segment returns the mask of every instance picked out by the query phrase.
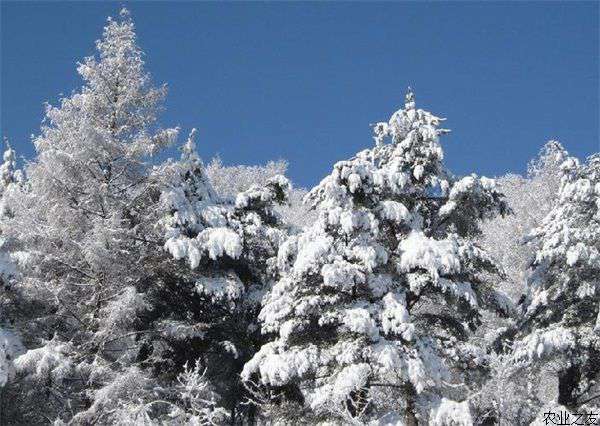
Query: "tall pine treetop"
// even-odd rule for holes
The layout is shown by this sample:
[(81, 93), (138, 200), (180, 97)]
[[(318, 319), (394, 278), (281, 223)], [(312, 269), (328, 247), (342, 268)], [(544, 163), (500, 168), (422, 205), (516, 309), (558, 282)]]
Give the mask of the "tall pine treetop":
[(153, 87), (150, 76), (144, 70), (143, 53), (137, 44), (133, 21), (125, 8), (117, 20), (109, 18), (101, 39), (96, 42), (98, 57), (87, 57), (78, 65), (78, 71), (85, 82), (79, 93), (75, 93), (69, 98), (62, 99), (60, 107), (47, 106), (47, 121), (50, 123), (42, 128), (42, 136), (34, 141), (39, 152), (49, 149), (67, 149), (74, 155), (84, 147), (98, 157), (107, 157), (105, 162), (122, 156), (134, 158), (153, 154), (162, 147), (173, 142), (177, 134), (177, 129), (168, 129), (152, 134), (151, 126), (155, 123), (160, 105), (166, 94), (166, 86)]

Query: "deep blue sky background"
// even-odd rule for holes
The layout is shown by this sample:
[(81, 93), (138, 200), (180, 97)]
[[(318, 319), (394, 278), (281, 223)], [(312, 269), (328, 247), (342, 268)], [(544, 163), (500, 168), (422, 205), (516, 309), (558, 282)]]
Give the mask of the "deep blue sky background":
[(418, 106), (448, 118), (446, 126), (454, 132), (445, 138), (446, 162), (455, 173), (503, 174), (508, 171), (521, 172), (547, 139), (558, 138), (572, 154), (583, 157), (599, 150), (599, 2), (506, 2), (299, 3), (103, 2), (1, 2), (1, 134), (8, 136), (21, 155), (30, 158), (34, 155), (29, 135), (38, 132), (45, 100), (56, 104), (60, 93), (68, 94), (81, 84), (75, 70), (77, 60), (94, 53), (94, 40), (99, 37), (107, 15), (115, 15), (125, 3), (136, 21), (140, 45), (146, 52), (147, 66), (156, 82), (170, 85), (162, 126), (180, 125), (184, 134), (192, 127), (199, 128), (199, 151), (206, 161), (219, 152), (225, 164), (254, 164), (285, 157), (290, 163), (289, 174), (298, 186), (314, 186), (331, 168), (332, 164), (372, 144), (369, 124), (386, 119), (401, 103), (407, 85), (414, 87)]

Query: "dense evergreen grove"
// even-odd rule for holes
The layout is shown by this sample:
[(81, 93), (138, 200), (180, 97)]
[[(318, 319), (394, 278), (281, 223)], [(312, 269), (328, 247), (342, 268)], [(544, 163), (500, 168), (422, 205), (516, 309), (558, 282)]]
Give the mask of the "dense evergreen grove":
[(544, 424), (544, 412), (600, 413), (600, 155), (582, 161), (570, 156), (557, 141), (547, 142), (525, 176), (507, 175), (494, 180), (472, 174), (458, 177), (444, 166), (442, 119), (418, 107), (413, 92), (407, 92), (403, 107), (373, 127), (374, 136), (356, 156), (334, 164), (331, 173), (310, 191), (291, 187), (284, 160), (261, 166), (224, 166), (218, 158), (205, 166), (197, 153), (194, 129), (180, 148), (180, 158), (156, 164), (150, 158), (179, 142), (179, 128), (161, 128), (156, 124), (167, 87), (154, 85), (146, 71), (130, 15), (124, 9), (117, 20), (109, 19), (94, 57), (85, 58), (77, 67), (84, 85), (57, 106), (48, 106), (40, 134), (33, 139), (37, 156), (19, 170), (15, 152), (6, 141), (0, 181), (0, 424), (13, 425), (170, 425), (257, 424), (487, 425)]

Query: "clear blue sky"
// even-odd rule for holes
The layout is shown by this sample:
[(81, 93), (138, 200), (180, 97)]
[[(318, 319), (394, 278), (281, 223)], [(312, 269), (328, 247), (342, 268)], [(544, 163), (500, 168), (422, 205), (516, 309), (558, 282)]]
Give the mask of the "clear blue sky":
[(448, 166), (457, 174), (474, 172), (494, 176), (510, 171), (522, 172), (544, 142), (557, 137), (572, 154), (583, 157), (599, 150), (599, 2), (506, 2), (297, 3), (109, 2), (1, 2), (1, 134), (8, 136), (21, 154), (30, 159), (34, 152), (28, 135), (38, 132), (44, 101), (56, 103), (60, 93), (68, 94), (81, 84), (75, 70), (77, 60), (94, 53), (94, 41), (99, 37), (107, 15), (116, 15), (123, 3), (131, 10), (154, 82), (169, 84), (169, 94), (161, 125), (180, 125), (185, 134), (192, 126), (199, 129), (199, 151), (206, 161), (219, 152), (225, 163), (257, 164), (282, 157), (290, 161), (290, 175), (298, 186), (314, 186), (331, 168), (332, 164), (372, 144), (369, 124), (386, 119), (401, 104), (406, 85), (415, 88), (418, 106), (448, 118), (445, 126), (453, 130), (444, 143)]

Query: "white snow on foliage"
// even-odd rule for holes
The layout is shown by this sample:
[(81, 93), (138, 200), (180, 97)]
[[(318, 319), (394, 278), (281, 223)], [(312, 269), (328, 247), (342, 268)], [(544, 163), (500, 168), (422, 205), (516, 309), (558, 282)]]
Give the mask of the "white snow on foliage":
[(442, 217), (446, 216), (452, 213), (459, 204), (466, 201), (470, 198), (472, 200), (477, 200), (481, 203), (484, 203), (489, 198), (489, 194), (494, 192), (496, 188), (495, 180), (484, 177), (479, 177), (473, 173), (472, 175), (463, 177), (452, 185), (447, 202), (439, 209), (439, 215)]
[(16, 371), (20, 373), (27, 373), (29, 377), (38, 380), (44, 380), (49, 377), (60, 383), (71, 371), (73, 366), (68, 356), (71, 350), (71, 345), (53, 339), (40, 348), (30, 349), (16, 359), (14, 363)]
[(384, 308), (381, 313), (381, 317), (382, 329), (385, 334), (394, 334), (401, 335), (405, 340), (410, 341), (413, 339), (414, 325), (410, 323), (410, 319), (408, 311), (406, 308), (406, 303), (404, 294), (388, 293), (383, 299), (383, 304)]
[(527, 336), (523, 339), (515, 343), (512, 354), (514, 361), (521, 363), (529, 363), (536, 359), (556, 354), (560, 354), (567, 350), (575, 347), (576, 342), (574, 334), (570, 330), (560, 327), (547, 330), (535, 331)]
[(477, 297), (470, 283), (462, 282), (456, 282), (441, 278), (436, 284), (441, 288), (443, 293), (449, 292), (457, 298), (461, 298), (468, 302), (472, 307), (478, 307)]
[(137, 292), (133, 286), (128, 286), (121, 292), (120, 297), (110, 300), (102, 310), (105, 315), (101, 321), (103, 331), (102, 335), (110, 332), (114, 332), (119, 329), (124, 330), (133, 325), (139, 313), (151, 307), (142, 293)]
[(425, 236), (423, 232), (419, 231), (412, 231), (407, 237), (400, 242), (398, 249), (400, 253), (400, 261), (398, 265), (401, 271), (408, 272), (415, 268), (420, 268), (428, 271), (433, 280), (437, 280), (441, 274), (451, 274), (460, 272), (461, 266), (460, 260), (458, 256), (458, 244), (453, 240), (436, 240)]
[(200, 278), (196, 283), (196, 290), (200, 293), (205, 294), (216, 300), (224, 299), (230, 301), (238, 300), (241, 296), (244, 290), (244, 285), (236, 274), (228, 274), (223, 276), (209, 276)]
[(13, 360), (24, 352), (26, 351), (18, 335), (14, 332), (8, 329), (0, 328), (0, 388), (4, 386), (12, 377), (14, 373), (14, 369)]
[(412, 218), (412, 216), (408, 209), (401, 203), (391, 200), (386, 200), (380, 203), (381, 209), (381, 213), (382, 217), (388, 220), (393, 221), (400, 223), (403, 222), (409, 222)]
[(342, 315), (344, 325), (349, 331), (367, 336), (374, 341), (378, 340), (379, 336), (378, 328), (374, 320), (367, 309), (357, 307), (355, 308), (347, 309)]
[(429, 415), (429, 424), (432, 426), (473, 426), (473, 420), (470, 411), (468, 401), (458, 402), (444, 398), (442, 398), (437, 405), (432, 408)]
[(245, 380), (249, 380), (252, 373), (257, 370), (260, 374), (260, 379), (262, 383), (276, 386), (280, 386), (288, 383), (291, 379), (300, 378), (312, 371), (319, 365), (320, 351), (316, 346), (312, 345), (305, 348), (296, 347), (283, 352), (276, 341), (263, 345), (256, 355), (244, 366), (241, 376)]
[(207, 251), (210, 258), (214, 260), (224, 255), (225, 254), (233, 258), (237, 258), (241, 254), (242, 244), (240, 236), (228, 228), (211, 228), (200, 233), (197, 238), (201, 246)]
[(172, 254), (175, 259), (179, 259), (188, 258), (191, 268), (194, 269), (198, 266), (202, 258), (206, 256), (213, 260), (226, 255), (233, 258), (237, 258), (241, 254), (242, 248), (242, 244), (241, 237), (230, 229), (222, 227), (216, 228), (209, 228), (199, 233), (196, 238), (192, 239), (180, 236), (169, 238), (165, 244), (165, 248)]
[(402, 414), (395, 412), (389, 412), (375, 420), (370, 421), (368, 424), (370, 426), (403, 426), (405, 425)]
[(326, 407), (332, 402), (340, 404), (344, 403), (352, 392), (362, 389), (366, 386), (371, 375), (371, 367), (364, 362), (359, 364), (353, 364), (345, 367), (336, 375), (335, 380), (331, 385), (324, 386), (312, 395), (310, 403), (311, 408), (318, 412), (322, 407)]
[(134, 400), (136, 396), (143, 392), (148, 385), (149, 381), (145, 373), (137, 367), (131, 367), (119, 374), (111, 381), (104, 386), (93, 393), (94, 398), (94, 402), (87, 410), (80, 413), (75, 419), (83, 423), (89, 422), (103, 409), (112, 405), (122, 400)]
[(293, 272), (298, 276), (300, 276), (314, 270), (319, 261), (328, 253), (332, 243), (332, 239), (328, 237), (318, 237), (311, 241), (307, 241), (301, 245), (301, 248), (298, 252), (294, 266)]

